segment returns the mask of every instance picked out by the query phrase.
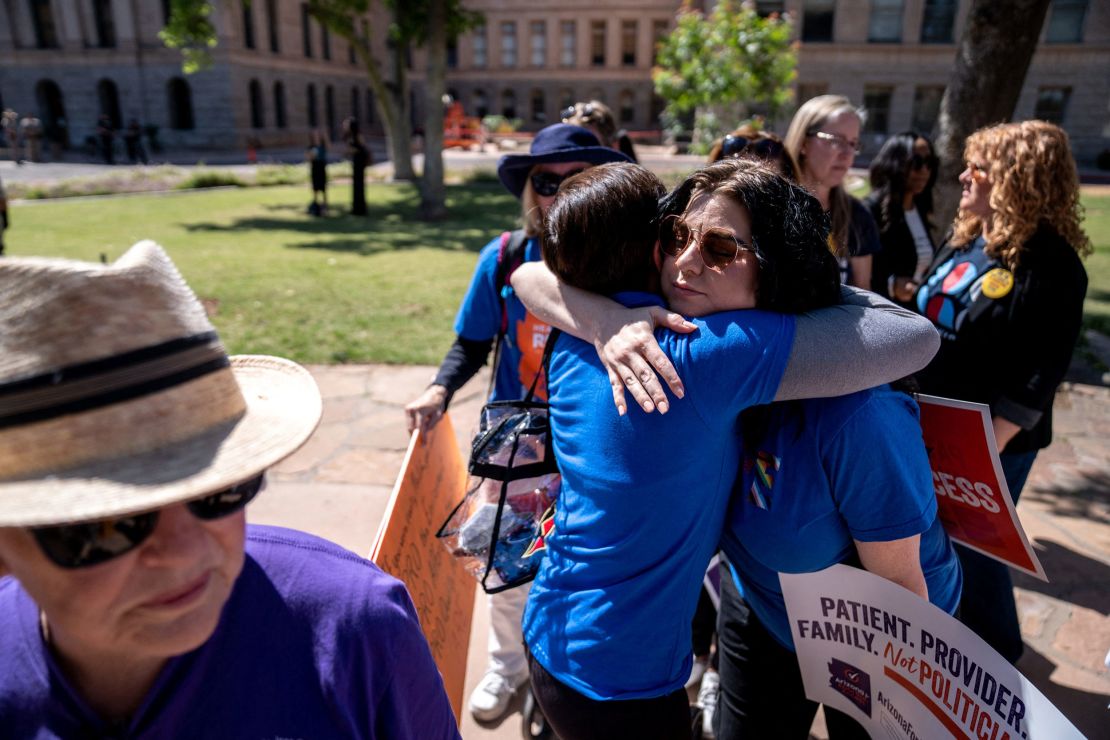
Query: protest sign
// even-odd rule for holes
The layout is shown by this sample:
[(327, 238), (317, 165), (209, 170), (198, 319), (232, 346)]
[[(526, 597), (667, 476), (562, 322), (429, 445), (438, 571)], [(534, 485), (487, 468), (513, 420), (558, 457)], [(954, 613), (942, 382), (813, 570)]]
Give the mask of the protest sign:
[(1018, 518), (1001, 469), (989, 409), (986, 405), (918, 394), (924, 441), (929, 457), (938, 505), (938, 515), (951, 540), (1043, 580), (1047, 580), (1043, 568), (1031, 546)]
[(1083, 738), (1077, 729), (1032, 685), (986, 643), (957, 620), (906, 589), (870, 572), (839, 564), (812, 574), (779, 574), (807, 698), (845, 712), (863, 724), (873, 738), (905, 739), (944, 737), (987, 740), (1011, 740)]
[(460, 721), (475, 588), (474, 580), (454, 563), (454, 559), (435, 539), (436, 532), (464, 491), (467, 475), (449, 415), (445, 414), (428, 434), (413, 433), (369, 558), (387, 572), (404, 581), (409, 590), (456, 715)]

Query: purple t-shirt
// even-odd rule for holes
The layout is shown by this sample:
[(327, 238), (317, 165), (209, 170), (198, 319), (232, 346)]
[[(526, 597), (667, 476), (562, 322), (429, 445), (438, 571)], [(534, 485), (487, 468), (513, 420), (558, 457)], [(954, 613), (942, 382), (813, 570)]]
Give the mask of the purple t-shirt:
[(332, 543), (294, 530), (250, 525), (247, 530), (246, 559), (214, 635), (198, 650), (170, 659), (128, 726), (108, 726), (95, 716), (66, 679), (41, 639), (37, 606), (13, 577), (0, 578), (0, 734), (5, 738), (103, 737), (122, 738), (380, 738), (389, 740), (459, 738), (454, 716), (405, 586), (364, 559)]

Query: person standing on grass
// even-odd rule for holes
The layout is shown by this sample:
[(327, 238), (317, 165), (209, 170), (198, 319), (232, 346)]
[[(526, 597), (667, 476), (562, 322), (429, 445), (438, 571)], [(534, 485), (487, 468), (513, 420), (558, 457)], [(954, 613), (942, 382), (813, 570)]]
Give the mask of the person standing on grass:
[(351, 215), (367, 216), (367, 206), (365, 196), (365, 171), (370, 162), (370, 156), (369, 151), (360, 133), (358, 119), (349, 116), (343, 123), (343, 135), (347, 148), (347, 157), (351, 160), (352, 170), (352, 198)]
[[(453, 395), (486, 363), (492, 349), (494, 353), (493, 382), (489, 396), (490, 401), (520, 399), (537, 375), (550, 326), (535, 318), (506, 286), (514, 265), (541, 260), (543, 219), (563, 179), (601, 163), (629, 161), (621, 152), (603, 146), (589, 130), (569, 124), (555, 124), (537, 132), (528, 154), (503, 155), (497, 172), (504, 186), (521, 201), (524, 229), (495, 236), (481, 251), (473, 278), (456, 318), (455, 329), (457, 337), (429, 387), (405, 408), (409, 431), (430, 429), (443, 415)], [(489, 597), (490, 624), (487, 671), (469, 699), (469, 710), (476, 719), (490, 722), (504, 715), (517, 688), (526, 682), (529, 676), (520, 623), (530, 586), (522, 586)], [(541, 387), (540, 397), (547, 396)]]
[(124, 134), (124, 140), (128, 159), (131, 164), (136, 164), (140, 162), (145, 165), (148, 161), (146, 153), (141, 141), (142, 131), (140, 123), (132, 117)]
[(309, 214), (316, 216), (326, 215), (328, 206), (327, 199), (327, 174), (328, 140), (327, 135), (321, 128), (317, 128), (312, 131), (308, 148), (306, 152), (306, 158), (310, 166), (311, 183), (313, 200), (309, 208)]
[(99, 143), (102, 157), (107, 165), (114, 165), (114, 146), (115, 130), (110, 119), (107, 115), (100, 115), (96, 128), (96, 133)]

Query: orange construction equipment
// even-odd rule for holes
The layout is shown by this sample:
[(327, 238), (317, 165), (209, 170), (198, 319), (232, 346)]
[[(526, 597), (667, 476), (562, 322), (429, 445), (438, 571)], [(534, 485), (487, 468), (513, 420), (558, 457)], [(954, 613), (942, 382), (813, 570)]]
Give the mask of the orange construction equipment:
[(465, 116), (462, 104), (456, 101), (450, 104), (445, 114), (444, 123), (444, 148), (457, 148), (470, 149), (476, 146), (481, 147), (485, 139), (480, 120), (479, 118)]

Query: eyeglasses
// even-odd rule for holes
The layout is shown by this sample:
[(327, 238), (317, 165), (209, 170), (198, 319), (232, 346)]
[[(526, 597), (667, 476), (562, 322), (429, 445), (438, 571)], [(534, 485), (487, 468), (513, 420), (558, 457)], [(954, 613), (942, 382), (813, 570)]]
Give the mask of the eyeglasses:
[(828, 143), (837, 149), (844, 153), (859, 154), (861, 151), (860, 141), (856, 140), (850, 140), (838, 134), (833, 134), (821, 131), (816, 131), (808, 134)]
[(913, 170), (919, 170), (926, 167), (932, 170), (936, 169), (938, 162), (938, 158), (934, 155), (923, 156), (915, 153), (909, 161), (909, 167)]
[(597, 109), (590, 103), (580, 105), (576, 104), (568, 106), (561, 111), (560, 116), (564, 123), (569, 118), (578, 116), (588, 121), (596, 111), (600, 118), (601, 111)]
[(531, 175), (530, 179), (533, 189), (537, 195), (545, 197), (550, 197), (555, 195), (562, 182), (566, 179), (582, 172), (585, 169), (578, 169), (564, 174), (558, 174), (550, 172), (539, 172)]
[(987, 167), (973, 162), (968, 161), (965, 164), (967, 170), (969, 171), (972, 178), (980, 181), (988, 178), (989, 172)]
[[(31, 532), (45, 555), (55, 564), (64, 569), (79, 569), (108, 561), (135, 549), (154, 532), (160, 511), (148, 512), (87, 523), (31, 528)], [(204, 521), (211, 521), (231, 515), (246, 506), (263, 489), (264, 473), (251, 480), (201, 498), (186, 502), (186, 506), (192, 515)]]
[(701, 257), (706, 266), (717, 271), (722, 271), (736, 260), (741, 251), (754, 251), (751, 247), (724, 229), (710, 229), (701, 233), (696, 237), (685, 221), (678, 216), (673, 215), (662, 219), (659, 230), (660, 249), (667, 255), (676, 258), (681, 255), (696, 239), (700, 250)]
[(770, 159), (779, 157), (784, 149), (782, 143), (770, 138), (751, 139), (741, 136), (736, 136), (729, 134), (722, 139), (721, 158), (737, 156), (743, 153), (748, 153), (763, 159)]

